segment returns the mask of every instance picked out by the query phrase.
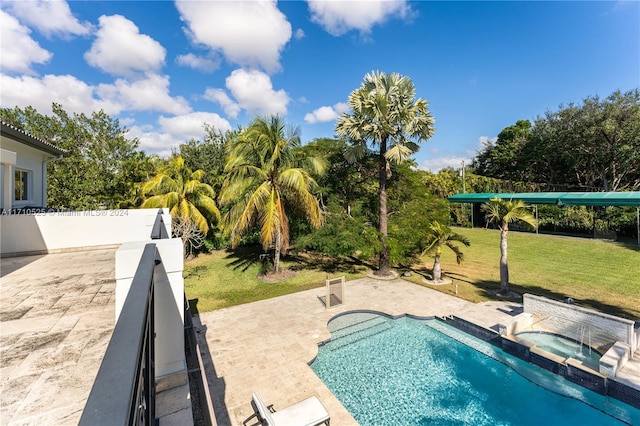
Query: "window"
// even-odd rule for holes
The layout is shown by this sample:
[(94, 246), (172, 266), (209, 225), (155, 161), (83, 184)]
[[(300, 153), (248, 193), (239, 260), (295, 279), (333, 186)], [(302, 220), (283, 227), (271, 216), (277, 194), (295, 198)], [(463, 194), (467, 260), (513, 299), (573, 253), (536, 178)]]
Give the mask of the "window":
[(25, 201), (29, 200), (29, 178), (30, 172), (23, 170), (15, 170), (15, 179), (14, 183), (15, 187), (15, 201)]

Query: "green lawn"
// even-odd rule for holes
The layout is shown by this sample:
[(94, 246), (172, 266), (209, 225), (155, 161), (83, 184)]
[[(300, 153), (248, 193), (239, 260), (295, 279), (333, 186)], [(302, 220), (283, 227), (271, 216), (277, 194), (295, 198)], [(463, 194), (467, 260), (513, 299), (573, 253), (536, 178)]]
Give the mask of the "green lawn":
[[(511, 290), (521, 293), (531, 293), (557, 299), (572, 297), (578, 304), (616, 315), (640, 320), (640, 247), (595, 240), (509, 232), (509, 262)], [(238, 251), (219, 251), (187, 261), (185, 268), (185, 290), (189, 299), (198, 299), (197, 307), (198, 311), (207, 311), (273, 297), (322, 286), (326, 278), (344, 275), (349, 279), (360, 277), (369, 272), (366, 267), (352, 263), (335, 264), (324, 258), (313, 258), (306, 256), (288, 257), (283, 266), (297, 271), (296, 277), (280, 283), (265, 283), (257, 278), (261, 264), (258, 258), (260, 249), (245, 249)], [(422, 282), (422, 278), (432, 266), (432, 259), (426, 257), (424, 265), (417, 265), (408, 280), (453, 295), (457, 284), (458, 296), (474, 302), (496, 299), (487, 293), (487, 289), (499, 289), (499, 232), (494, 230), (459, 228), (455, 230), (471, 239), (471, 247), (464, 248), (466, 263), (457, 266), (453, 253), (445, 248), (442, 258), (443, 273), (454, 279), (453, 285), (430, 286)]]
[[(559, 300), (570, 296), (579, 304), (612, 314), (640, 320), (640, 247), (633, 244), (622, 244), (605, 241), (519, 232), (510, 232), (508, 238), (508, 256), (511, 290), (521, 293), (531, 293)], [(471, 229), (457, 228), (456, 231), (468, 237), (472, 246), (463, 248), (466, 260), (463, 265), (456, 265), (454, 253), (445, 247), (441, 261), (443, 271), (454, 280), (454, 285), (431, 286), (437, 290), (450, 294), (455, 294), (455, 284), (458, 284), (458, 296), (471, 301), (491, 300), (486, 289), (500, 289), (499, 263), (500, 251), (499, 245), (500, 237), (499, 231), (480, 228)], [(428, 258), (421, 273), (432, 267), (432, 259)], [(408, 278), (413, 282), (422, 283), (420, 275)]]

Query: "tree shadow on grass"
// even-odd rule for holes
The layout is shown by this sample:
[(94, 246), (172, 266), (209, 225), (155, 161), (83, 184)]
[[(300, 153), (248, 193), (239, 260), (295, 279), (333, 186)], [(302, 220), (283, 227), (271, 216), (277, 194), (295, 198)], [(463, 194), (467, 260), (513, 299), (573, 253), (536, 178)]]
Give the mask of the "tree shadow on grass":
[(302, 252), (296, 254), (287, 256), (286, 259), (288, 262), (292, 262), (296, 265), (294, 269), (303, 270), (318, 270), (327, 273), (349, 273), (354, 274), (363, 272), (369, 269), (376, 270), (374, 266), (353, 256), (336, 258), (313, 252)]
[[(309, 270), (317, 270), (328, 273), (357, 273), (365, 271), (367, 268), (375, 270), (375, 266), (354, 257), (338, 258), (334, 258), (320, 254), (311, 252), (301, 252), (297, 253), (292, 251), (285, 255), (281, 256), (281, 262), (286, 264), (286, 268), (296, 271)], [(255, 265), (261, 265), (263, 270), (272, 266), (272, 254), (264, 252), (261, 246), (245, 246), (234, 249), (227, 249), (225, 259), (229, 260), (226, 266), (244, 272)], [(197, 275), (199, 271), (190, 271), (190, 275)], [(269, 254), (269, 256), (265, 258), (261, 256)]]
[[(509, 286), (510, 290), (522, 294), (527, 293), (548, 298), (552, 300), (563, 301), (570, 297), (574, 300), (575, 305), (595, 310), (619, 317), (637, 321), (640, 320), (640, 311), (626, 309), (619, 306), (609, 304), (593, 299), (576, 299), (574, 295), (556, 291), (538, 286), (522, 285), (515, 283)], [(462, 274), (450, 273), (449, 277), (469, 284), (484, 291), (485, 295), (497, 300), (508, 300), (513, 301), (513, 299), (505, 298), (495, 294), (492, 290), (496, 290), (500, 289), (500, 283), (496, 281), (483, 280), (477, 281), (472, 281)]]
[(621, 247), (640, 253), (640, 246), (637, 242), (637, 239), (626, 239), (623, 241), (617, 241), (613, 243)]
[(227, 249), (225, 259), (229, 260), (226, 266), (231, 268), (234, 270), (240, 270), (244, 272), (254, 265), (260, 264), (264, 261), (260, 259), (260, 255), (264, 253), (261, 247), (257, 246), (244, 246), (233, 249)]

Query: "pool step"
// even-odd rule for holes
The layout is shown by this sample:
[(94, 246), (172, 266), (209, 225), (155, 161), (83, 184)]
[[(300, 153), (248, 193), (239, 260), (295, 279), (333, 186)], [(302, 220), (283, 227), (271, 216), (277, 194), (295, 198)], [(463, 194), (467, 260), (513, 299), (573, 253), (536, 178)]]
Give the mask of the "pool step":
[(329, 322), (328, 327), (329, 331), (333, 334), (341, 330), (352, 327), (357, 326), (360, 324), (367, 323), (371, 321), (379, 321), (380, 319), (384, 319), (380, 314), (368, 313), (359, 313), (357, 314), (349, 314), (340, 316), (333, 319)]
[(330, 350), (338, 350), (359, 341), (384, 332), (390, 329), (391, 325), (387, 321), (377, 322), (370, 321), (368, 327), (364, 328), (360, 327), (356, 327), (357, 329), (342, 335), (338, 338), (332, 337), (331, 341), (327, 344)]
[(365, 317), (357, 321), (353, 321), (349, 323), (339, 324), (339, 327), (330, 327), (332, 339), (338, 339), (349, 335), (387, 322), (386, 318), (379, 315)]

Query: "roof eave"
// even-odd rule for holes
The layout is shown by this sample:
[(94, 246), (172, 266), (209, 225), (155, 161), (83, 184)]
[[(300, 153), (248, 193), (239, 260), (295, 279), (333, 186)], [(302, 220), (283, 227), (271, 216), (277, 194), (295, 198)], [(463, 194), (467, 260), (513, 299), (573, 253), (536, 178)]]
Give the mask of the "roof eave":
[(4, 136), (22, 143), (54, 156), (63, 156), (67, 154), (67, 152), (31, 135), (26, 132), (6, 123), (1, 122), (0, 125), (1, 134)]

